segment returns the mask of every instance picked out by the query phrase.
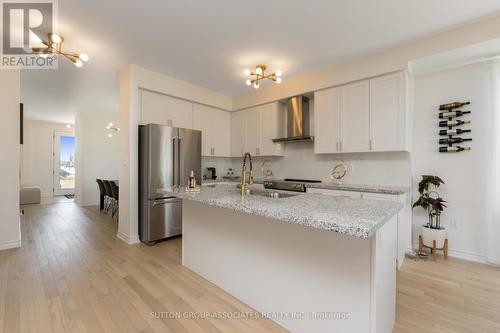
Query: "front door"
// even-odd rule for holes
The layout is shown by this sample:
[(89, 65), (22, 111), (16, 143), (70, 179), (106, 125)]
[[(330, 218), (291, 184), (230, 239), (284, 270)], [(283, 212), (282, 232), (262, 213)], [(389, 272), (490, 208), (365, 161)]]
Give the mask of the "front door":
[(74, 194), (75, 188), (75, 167), (74, 163), (75, 149), (75, 138), (73, 134), (64, 132), (54, 132), (54, 142), (53, 155), (54, 159), (53, 178), (53, 191), (54, 195), (61, 195)]

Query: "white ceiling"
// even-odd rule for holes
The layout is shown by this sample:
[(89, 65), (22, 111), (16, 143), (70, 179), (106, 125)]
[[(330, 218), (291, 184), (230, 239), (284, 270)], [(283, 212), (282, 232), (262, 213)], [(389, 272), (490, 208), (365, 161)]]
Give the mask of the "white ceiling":
[(118, 71), (129, 62), (230, 95), (238, 95), (250, 89), (244, 85), (243, 69), (261, 63), (267, 64), (271, 70), (281, 68), (284, 74), (284, 79), (417, 38), (500, 12), (500, 1), (496, 0), (353, 0), (349, 1), (337, 0), (316, 1), (268, 0), (241, 1), (227, 0), (198, 1), (118, 0), (59, 0), (59, 33), (66, 37), (65, 47), (72, 51), (85, 51), (92, 59), (82, 68), (77, 68), (62, 59), (58, 70), (27, 70), (22, 73), (22, 95), (27, 117), (63, 122), (72, 122), (74, 115), (88, 109), (117, 112), (118, 108)]

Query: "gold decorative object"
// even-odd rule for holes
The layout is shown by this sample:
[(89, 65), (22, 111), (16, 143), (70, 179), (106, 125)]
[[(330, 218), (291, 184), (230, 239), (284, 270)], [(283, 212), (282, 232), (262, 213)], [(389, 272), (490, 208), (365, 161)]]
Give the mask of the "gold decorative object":
[(280, 84), (282, 81), (282, 73), (279, 69), (272, 73), (266, 75), (266, 69), (267, 69), (266, 65), (261, 64), (257, 65), (254, 71), (247, 69), (244, 70), (244, 74), (250, 78), (246, 80), (246, 84), (249, 86), (253, 85), (254, 89), (258, 89), (260, 85), (259, 83), (261, 80), (268, 79), (273, 81), (277, 84)]
[(348, 170), (348, 166), (346, 162), (342, 160), (340, 160), (340, 163), (334, 166), (330, 176), (332, 180), (336, 180), (338, 184), (341, 184), (342, 182), (342, 178), (346, 175)]
[(57, 34), (53, 33), (48, 33), (48, 37), (47, 40), (42, 40), (37, 38), (38, 42), (42, 43), (45, 47), (38, 47), (32, 48), (32, 52), (44, 58), (52, 54), (61, 55), (65, 57), (71, 61), (76, 67), (82, 67), (84, 62), (89, 61), (89, 56), (85, 53), (65, 53), (62, 49), (62, 45), (64, 41), (63, 37)]

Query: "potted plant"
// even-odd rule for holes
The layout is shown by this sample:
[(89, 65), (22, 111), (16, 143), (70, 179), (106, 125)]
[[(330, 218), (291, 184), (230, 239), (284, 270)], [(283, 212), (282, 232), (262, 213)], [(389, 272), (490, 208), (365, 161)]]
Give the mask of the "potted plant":
[(420, 195), (417, 201), (413, 204), (413, 208), (418, 207), (425, 209), (428, 215), (428, 223), (422, 226), (422, 240), (425, 246), (433, 248), (435, 240), (436, 241), (435, 248), (444, 248), (446, 236), (446, 229), (440, 225), (440, 216), (445, 207), (446, 207), (444, 199), (440, 197), (439, 193), (434, 190), (430, 190), (430, 185), (437, 189), (441, 184), (445, 184), (441, 178), (437, 176), (427, 175), (423, 175), (421, 180), (418, 186), (418, 190)]

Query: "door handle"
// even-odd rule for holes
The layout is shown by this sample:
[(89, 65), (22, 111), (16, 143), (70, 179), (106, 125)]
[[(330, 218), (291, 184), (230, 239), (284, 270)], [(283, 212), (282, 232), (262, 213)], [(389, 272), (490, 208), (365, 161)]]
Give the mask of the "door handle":
[(181, 200), (178, 198), (168, 198), (163, 200), (153, 201), (153, 207), (166, 204), (178, 202)]

